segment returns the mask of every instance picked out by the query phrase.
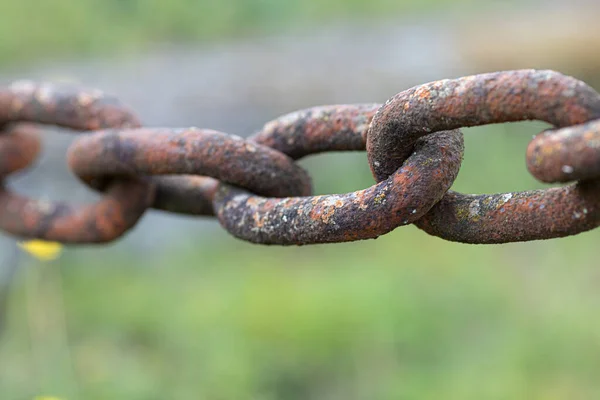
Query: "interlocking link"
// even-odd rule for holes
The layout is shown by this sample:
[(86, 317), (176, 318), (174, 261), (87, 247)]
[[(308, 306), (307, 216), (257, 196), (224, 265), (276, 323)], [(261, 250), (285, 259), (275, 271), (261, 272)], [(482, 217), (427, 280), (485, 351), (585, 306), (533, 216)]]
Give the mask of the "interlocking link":
[[(18, 82), (9, 88), (0, 92), (0, 125), (6, 127), (0, 135), (0, 157), (2, 162), (1, 178), (24, 168), (33, 163), (39, 150), (39, 143), (30, 136), (35, 130), (29, 125), (18, 125), (14, 128), (6, 128), (15, 123), (23, 122), (53, 125), (74, 130), (86, 131), (107, 128), (119, 128), (140, 126), (137, 117), (113, 98), (95, 90), (74, 90), (47, 84), (36, 84), (29, 82)], [(0, 189), (0, 229), (10, 234), (25, 238), (35, 238), (66, 243), (100, 243), (115, 240), (133, 227), (151, 203), (153, 194), (152, 188), (137, 179), (120, 179), (112, 182), (103, 198), (96, 203), (82, 207), (60, 202), (30, 199), (11, 192), (3, 183)]]
[[(463, 137), (459, 131), (441, 133), (424, 142), (407, 160), (405, 164), (386, 180), (367, 189), (341, 195), (328, 195), (308, 197), (276, 198), (260, 197), (226, 185), (221, 185), (215, 197), (215, 209), (221, 225), (234, 236), (255, 243), (288, 245), (342, 242), (373, 238), (389, 232), (399, 226), (414, 222), (433, 206), (451, 186), (459, 171), (463, 153)], [(371, 105), (340, 105), (315, 108), (284, 116), (267, 124), (253, 139), (274, 145), (281, 150), (297, 158), (313, 153), (328, 151), (365, 150), (365, 132), (377, 106)]]
[[(0, 185), (0, 229), (14, 236), (72, 243), (101, 243), (116, 240), (134, 226), (148, 208), (189, 215), (216, 216), (224, 229), (239, 239), (262, 244), (295, 245), (344, 242), (375, 238), (404, 225), (414, 224), (426, 233), (448, 240), (466, 243), (503, 243), (564, 237), (590, 230), (600, 226), (600, 95), (585, 83), (554, 71), (518, 70), (475, 75), (427, 83), (400, 92), (383, 104), (328, 105), (303, 109), (274, 119), (246, 139), (209, 129), (144, 128), (134, 114), (112, 97), (95, 90), (61, 89), (52, 85), (20, 82), (0, 92), (0, 179), (32, 165), (40, 150), (41, 125), (53, 125), (79, 132), (67, 153), (68, 166), (84, 183), (104, 196), (95, 204), (79, 206), (22, 198)], [(542, 120), (554, 126), (534, 137), (526, 151), (527, 169), (542, 183), (567, 183), (562, 187), (511, 193), (468, 195), (450, 190), (462, 164), (464, 145), (460, 128), (528, 120)], [(311, 178), (294, 160), (316, 153), (366, 150), (375, 185), (352, 193), (312, 196)]]
[[(269, 196), (302, 196), (312, 194), (311, 180), (307, 173), (284, 154), (271, 148), (244, 140), (240, 137), (212, 130), (191, 128), (187, 129), (143, 128), (132, 130), (116, 130), (102, 131), (76, 139), (69, 150), (68, 157), (69, 166), (84, 182), (99, 190), (104, 189), (107, 178), (122, 177), (134, 178), (156, 175), (204, 175)], [(154, 207), (162, 210), (188, 214), (197, 207), (205, 215), (212, 215), (211, 209), (204, 206), (212, 200), (215, 186), (205, 181), (186, 177), (178, 180), (173, 176), (170, 181), (160, 181), (147, 180), (157, 186), (160, 196), (155, 198)], [(198, 207), (189, 200), (198, 201), (198, 198), (183, 197), (189, 192), (196, 192), (203, 207)]]
[(338, 151), (364, 151), (367, 131), (373, 117), (382, 104), (357, 104), (353, 105), (335, 105), (314, 107), (287, 114), (266, 123), (262, 129), (252, 135), (249, 139), (282, 152), (295, 160), (313, 154)]
[(600, 177), (600, 119), (590, 122), (556, 130), (547, 130), (536, 136), (530, 143), (527, 149), (527, 166), (532, 175), (542, 182), (551, 183), (559, 183), (580, 180), (592, 179)]
[[(541, 120), (558, 127), (564, 127), (600, 118), (600, 95), (584, 83), (553, 71), (522, 70), (491, 73), (429, 83), (401, 92), (388, 101), (375, 115), (368, 133), (367, 147), (370, 167), (379, 182), (401, 164), (403, 157), (410, 152), (414, 143), (437, 131), (496, 123), (529, 120)], [(597, 227), (600, 223), (598, 183), (592, 181), (560, 188), (525, 192), (473, 196), (450, 192), (423, 217), (414, 224), (430, 234), (449, 240), (467, 243), (502, 243), (553, 238), (575, 234)], [(540, 139), (533, 144), (537, 151), (530, 150), (530, 158), (548, 152), (551, 147)], [(571, 141), (564, 143), (564, 153), (569, 153), (569, 160), (580, 157)], [(600, 160), (596, 151), (585, 162), (593, 164), (597, 170)], [(539, 166), (537, 174), (543, 176), (543, 164), (534, 159), (533, 165)], [(547, 133), (551, 137), (557, 133), (561, 144), (566, 137), (559, 132)], [(587, 127), (586, 133), (597, 128), (596, 124)], [(578, 168), (577, 173), (581, 174), (579, 164), (573, 163)], [(596, 177), (587, 173), (587, 178)]]
[(36, 159), (41, 151), (40, 130), (36, 125), (27, 123), (5, 125), (0, 136), (0, 177), (5, 177), (12, 173), (23, 170), (30, 166)]

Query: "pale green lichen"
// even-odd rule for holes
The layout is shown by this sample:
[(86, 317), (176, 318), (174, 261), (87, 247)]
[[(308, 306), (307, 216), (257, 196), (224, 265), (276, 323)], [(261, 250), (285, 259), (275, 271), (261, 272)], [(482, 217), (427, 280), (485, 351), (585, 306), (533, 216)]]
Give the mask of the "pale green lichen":
[(386, 199), (386, 193), (383, 192), (374, 197), (373, 203), (377, 205), (384, 204)]

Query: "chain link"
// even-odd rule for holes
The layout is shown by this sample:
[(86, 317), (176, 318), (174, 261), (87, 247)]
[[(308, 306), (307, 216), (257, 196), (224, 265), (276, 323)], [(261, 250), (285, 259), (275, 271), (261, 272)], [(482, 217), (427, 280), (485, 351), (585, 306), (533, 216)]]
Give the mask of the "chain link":
[[(10, 174), (32, 165), (40, 150), (41, 125), (55, 125), (78, 133), (68, 151), (68, 166), (83, 183), (103, 194), (97, 203), (80, 206), (25, 198), (10, 191), (3, 182), (0, 188), (0, 229), (13, 236), (71, 243), (102, 243), (117, 240), (137, 223), (149, 208), (189, 215), (216, 216), (223, 227), (233, 236), (253, 243), (291, 245), (343, 242), (374, 238), (411, 223), (428, 233), (447, 240), (466, 243), (503, 243), (565, 237), (593, 229), (600, 225), (600, 95), (585, 83), (554, 71), (518, 70), (475, 75), (432, 82), (402, 91), (383, 104), (332, 105), (309, 108), (277, 118), (246, 139), (208, 129), (189, 128), (183, 129), (143, 127), (136, 115), (115, 99), (96, 90), (20, 82), (0, 91), (0, 175), (4, 182)], [(450, 190), (459, 172), (464, 152), (463, 127), (538, 119), (554, 126), (532, 139), (526, 151), (527, 168), (534, 177), (545, 183), (571, 183), (543, 190), (485, 195), (465, 195)], [(366, 150), (375, 185), (352, 193), (312, 196), (311, 178), (294, 160), (316, 153)]]
[[(149, 185), (137, 179), (123, 177), (113, 183), (102, 199), (94, 204), (83, 206), (76, 206), (65, 203), (30, 199), (11, 192), (3, 183), (0, 189), (0, 229), (17, 237), (42, 239), (67, 243), (95, 243), (113, 241), (132, 228), (150, 205), (153, 193)], [(3, 178), (31, 164), (37, 156), (32, 147), (23, 141), (24, 134), (35, 135), (40, 130), (31, 128), (33, 123), (58, 126), (76, 131), (87, 131), (109, 128), (127, 128), (141, 126), (135, 115), (115, 99), (96, 90), (84, 90), (66, 87), (60, 88), (50, 84), (37, 84), (30, 82), (17, 82), (0, 92), (0, 121), (9, 131), (0, 136), (0, 159), (7, 160), (6, 168), (1, 172)], [(21, 148), (20, 157), (12, 157), (14, 147)], [(40, 147), (36, 142), (35, 149)]]

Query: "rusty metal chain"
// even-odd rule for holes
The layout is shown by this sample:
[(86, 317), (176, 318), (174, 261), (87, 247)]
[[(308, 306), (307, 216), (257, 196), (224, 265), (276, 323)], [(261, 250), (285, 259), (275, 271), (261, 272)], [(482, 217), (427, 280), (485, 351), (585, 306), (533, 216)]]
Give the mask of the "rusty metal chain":
[[(489, 73), (427, 83), (399, 93), (383, 104), (333, 105), (304, 109), (275, 119), (246, 139), (208, 129), (189, 128), (181, 129), (144, 127), (128, 108), (99, 91), (22, 82), (0, 90), (0, 178), (0, 230), (13, 236), (71, 243), (102, 243), (117, 240), (132, 228), (149, 208), (190, 215), (215, 216), (231, 235), (253, 243), (287, 245), (345, 242), (374, 238), (411, 223), (427, 233), (450, 241), (485, 244), (538, 240), (571, 236), (600, 226), (600, 94), (581, 81), (550, 70), (520, 70)], [(526, 150), (527, 170), (541, 182), (570, 184), (542, 190), (484, 195), (465, 195), (450, 190), (460, 170), (464, 149), (461, 127), (539, 119), (554, 126), (534, 137)], [(78, 132), (67, 154), (69, 168), (82, 182), (103, 195), (97, 203), (82, 206), (24, 198), (8, 190), (5, 180), (10, 174), (29, 167), (39, 154), (41, 125), (53, 125)], [(295, 161), (307, 155), (325, 152), (366, 150), (375, 185), (352, 193), (312, 196), (311, 178)]]

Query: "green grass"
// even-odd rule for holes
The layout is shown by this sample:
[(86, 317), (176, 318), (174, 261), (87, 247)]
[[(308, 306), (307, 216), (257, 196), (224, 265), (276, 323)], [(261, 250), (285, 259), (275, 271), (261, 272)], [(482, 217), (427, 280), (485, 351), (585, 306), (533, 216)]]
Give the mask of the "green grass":
[(3, 0), (0, 4), (0, 63), (7, 64), (21, 63), (47, 58), (60, 58), (66, 55), (95, 55), (101, 53), (125, 53), (137, 51), (158, 43), (187, 41), (202, 42), (226, 38), (273, 32), (318, 24), (322, 26), (352, 18), (359, 18), (365, 24), (369, 18), (387, 16), (406, 17), (415, 13), (434, 10), (441, 12), (445, 9), (461, 7), (481, 7), (483, 3), (494, 3), (471, 0), (448, 1), (440, 0), (372, 0), (367, 2), (363, 0), (180, 0), (163, 1), (159, 0), (21, 0), (17, 1)]
[[(413, 227), (404, 227), (376, 240), (345, 244), (291, 248), (255, 246), (234, 239), (222, 232), (201, 237), (188, 237), (173, 245), (156, 244), (161, 251), (150, 257), (118, 253), (109, 247), (69, 250), (60, 262), (40, 268), (31, 262), (22, 270), (11, 296), (8, 328), (0, 342), (0, 391), (5, 399), (27, 399), (36, 394), (53, 394), (69, 399), (293, 399), (591, 399), (600, 391), (600, 338), (597, 247), (598, 231), (558, 240), (496, 246), (473, 246), (450, 243), (429, 236)], [(544, 124), (516, 124), (467, 130), (465, 163), (454, 189), (473, 192), (515, 190), (542, 186), (527, 175), (522, 157), (527, 140)], [(335, 191), (353, 190), (368, 182), (368, 169), (364, 166), (348, 173), (352, 180), (338, 182)], [(324, 193), (334, 179), (314, 173), (337, 156), (326, 155), (310, 164), (319, 192)], [(346, 155), (337, 155), (340, 165)]]
[[(24, 272), (13, 294), (9, 328), (0, 347), (0, 386), (7, 399), (26, 399), (39, 392), (84, 399), (205, 399), (402, 399), (505, 399), (591, 398), (598, 390), (600, 324), (596, 317), (600, 299), (597, 294), (597, 262), (591, 249), (597, 242), (597, 233), (560, 241), (493, 247), (475, 247), (452, 244), (426, 237), (415, 229), (408, 228), (372, 242), (305, 249), (265, 249), (229, 240), (200, 246), (195, 250), (135, 267), (123, 261), (106, 265), (91, 251), (67, 258), (62, 266)], [(57, 316), (63, 292), (68, 334), (68, 348), (63, 340), (65, 326)], [(55, 281), (62, 278), (62, 289)]]

